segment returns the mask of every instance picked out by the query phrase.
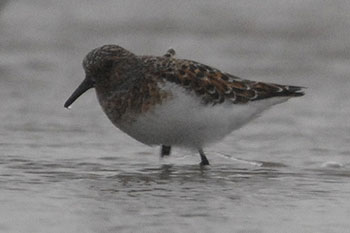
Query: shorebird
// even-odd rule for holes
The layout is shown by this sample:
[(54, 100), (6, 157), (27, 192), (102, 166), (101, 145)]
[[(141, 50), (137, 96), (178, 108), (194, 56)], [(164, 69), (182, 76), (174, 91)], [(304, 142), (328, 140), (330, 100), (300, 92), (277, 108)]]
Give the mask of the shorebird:
[(201, 159), (200, 165), (210, 165), (203, 148), (222, 139), (233, 131), (243, 126), (255, 118), (266, 109), (276, 104), (284, 102), (290, 98), (304, 95), (303, 87), (284, 85), (246, 80), (195, 61), (175, 58), (175, 51), (170, 48), (164, 56), (138, 56), (127, 50), (117, 45), (105, 45), (94, 49), (87, 54), (83, 61), (83, 66), (86, 77), (65, 103), (64, 107), (68, 108), (77, 98), (90, 88), (95, 88), (98, 100), (103, 110), (112, 123), (122, 131), (144, 144), (161, 146), (161, 157), (170, 155), (172, 145), (176, 146), (194, 149), (199, 152)]

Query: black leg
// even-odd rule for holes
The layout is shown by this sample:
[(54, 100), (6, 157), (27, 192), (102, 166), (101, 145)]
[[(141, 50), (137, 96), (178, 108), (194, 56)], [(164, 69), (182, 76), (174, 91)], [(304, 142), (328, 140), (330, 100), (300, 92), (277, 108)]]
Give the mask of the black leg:
[(202, 149), (199, 149), (198, 151), (200, 155), (201, 159), (200, 165), (202, 166), (207, 165), (209, 165), (209, 162), (204, 153)]
[(161, 155), (160, 155), (161, 157), (168, 156), (170, 155), (171, 151), (171, 146), (162, 145), (161, 148)]

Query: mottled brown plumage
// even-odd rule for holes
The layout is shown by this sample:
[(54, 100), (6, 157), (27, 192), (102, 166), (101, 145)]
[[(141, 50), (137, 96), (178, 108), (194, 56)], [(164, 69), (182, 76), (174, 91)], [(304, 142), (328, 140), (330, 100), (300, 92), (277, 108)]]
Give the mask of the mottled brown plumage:
[(303, 95), (302, 87), (282, 85), (270, 83), (257, 82), (248, 80), (241, 79), (233, 75), (222, 72), (219, 70), (199, 63), (194, 61), (181, 59), (176, 59), (172, 57), (150, 57), (141, 57), (148, 72), (161, 81), (165, 80), (176, 84), (190, 91), (194, 92), (203, 99), (203, 103), (210, 104), (215, 104), (222, 103), (225, 101), (229, 101), (235, 104), (245, 104), (251, 101), (255, 101), (267, 98), (285, 96), (295, 97)]
[[(250, 120), (266, 108), (284, 100), (265, 102), (263, 101), (275, 97), (294, 97), (303, 95), (302, 87), (282, 85), (245, 80), (206, 65), (194, 61), (175, 58), (175, 50), (170, 49), (162, 56), (138, 56), (117, 45), (105, 45), (89, 52), (83, 60), (83, 65), (86, 75), (85, 79), (66, 102), (64, 107), (69, 107), (78, 97), (88, 89), (94, 87), (100, 104), (108, 117), (116, 126), (136, 139), (147, 144), (163, 144), (162, 155), (170, 154), (171, 144), (196, 147), (200, 153), (203, 165), (209, 164), (202, 149), (204, 145), (221, 138)], [(186, 106), (204, 114), (199, 117)], [(218, 118), (217, 111), (224, 111), (223, 115)], [(175, 124), (177, 128), (172, 128), (170, 124)], [(253, 104), (257, 102), (265, 103), (260, 105)], [(242, 108), (234, 106), (252, 106)]]
[[(148, 111), (155, 105), (161, 103), (163, 99), (168, 98), (171, 94), (160, 90), (159, 85), (167, 81), (178, 85), (202, 98), (203, 103), (208, 104), (219, 104), (229, 100), (232, 104), (245, 104), (249, 102), (273, 97), (286, 96), (294, 97), (304, 95), (301, 91), (302, 87), (290, 86), (244, 80), (232, 75), (211, 67), (194, 61), (175, 58), (175, 51), (170, 48), (164, 56), (137, 56), (130, 52), (118, 46), (112, 45), (105, 45), (90, 52), (83, 61), (83, 65), (87, 75), (95, 78), (95, 84), (101, 105), (108, 110), (108, 115), (121, 118), (125, 113), (140, 113)], [(124, 89), (124, 91), (117, 93), (116, 91)]]

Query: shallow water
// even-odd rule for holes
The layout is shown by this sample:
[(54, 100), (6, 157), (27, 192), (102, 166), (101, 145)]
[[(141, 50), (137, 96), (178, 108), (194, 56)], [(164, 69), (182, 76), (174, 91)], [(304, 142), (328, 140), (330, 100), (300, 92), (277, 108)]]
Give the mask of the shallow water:
[[(346, 1), (335, 1), (329, 4), (318, 1), (284, 1), (270, 0), (261, 5), (260, 1), (187, 1), (171, 2), (161, 1), (106, 1), (101, 5), (94, 1), (69, 1), (20, 0), (7, 2), (0, 14), (0, 232), (255, 232), (347, 232), (350, 226), (350, 138), (349, 69), (350, 4)], [(211, 166), (203, 169), (198, 166), (199, 156), (193, 152), (176, 149), (171, 157), (162, 161), (158, 159), (159, 148), (151, 148), (135, 141), (114, 128), (101, 111), (92, 90), (80, 98), (69, 112), (63, 108), (63, 103), (83, 78), (81, 59), (90, 49), (106, 43), (117, 43), (139, 54), (162, 54), (171, 46), (177, 51), (177, 56), (199, 61), (248, 79), (307, 86), (306, 96), (288, 101), (266, 112), (258, 119), (206, 150)]]

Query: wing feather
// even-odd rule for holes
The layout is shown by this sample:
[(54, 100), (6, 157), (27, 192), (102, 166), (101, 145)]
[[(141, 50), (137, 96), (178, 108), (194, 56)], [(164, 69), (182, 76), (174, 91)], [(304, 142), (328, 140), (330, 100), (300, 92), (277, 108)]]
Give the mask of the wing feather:
[[(170, 59), (166, 57), (159, 57), (160, 61), (158, 63), (156, 72), (161, 78), (179, 85), (190, 91), (192, 91), (202, 98), (203, 102), (209, 104), (214, 104), (221, 103), (225, 101), (229, 101), (235, 104), (245, 104), (251, 101), (256, 101), (269, 98), (278, 97), (295, 97), (304, 95), (303, 89), (304, 87), (284, 85), (252, 81), (243, 79), (228, 73), (224, 73), (217, 69), (191, 60), (174, 59)], [(160, 70), (159, 67), (163, 67)]]

